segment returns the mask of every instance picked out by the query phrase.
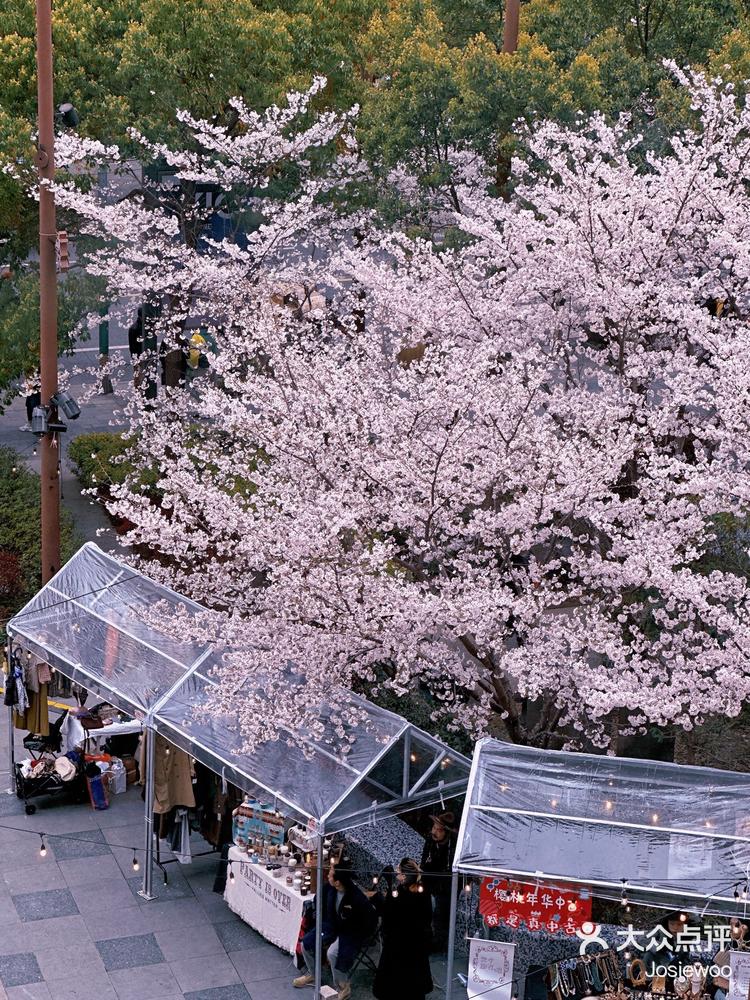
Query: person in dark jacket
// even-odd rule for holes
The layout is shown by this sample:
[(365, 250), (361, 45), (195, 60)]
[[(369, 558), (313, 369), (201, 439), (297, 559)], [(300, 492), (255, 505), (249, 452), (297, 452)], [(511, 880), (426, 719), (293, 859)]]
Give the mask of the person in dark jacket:
[(422, 883), (420, 870), (415, 859), (403, 858), (397, 869), (398, 886), (395, 891), (387, 893), (380, 903), (383, 947), (372, 991), (377, 1000), (423, 1000), (433, 989), (429, 957), (431, 936), (432, 912), (431, 900)]
[(425, 888), (431, 895), (433, 908), (433, 950), (442, 951), (447, 944), (450, 915), (451, 880), (451, 869), (456, 847), (456, 827), (454, 813), (447, 811), (431, 817), (432, 827), (429, 835), (425, 841), (421, 861), (422, 880)]
[[(374, 933), (377, 922), (376, 912), (364, 893), (354, 883), (351, 871), (344, 862), (331, 866), (326, 884), (322, 887), (323, 895), (322, 906), (323, 912), (322, 945), (331, 967), (334, 987), (338, 990), (338, 1000), (348, 1000), (351, 996), (351, 987), (348, 974), (361, 948)], [(302, 951), (308, 972), (296, 978), (292, 983), (296, 988), (314, 984), (316, 933), (314, 927), (303, 936)]]

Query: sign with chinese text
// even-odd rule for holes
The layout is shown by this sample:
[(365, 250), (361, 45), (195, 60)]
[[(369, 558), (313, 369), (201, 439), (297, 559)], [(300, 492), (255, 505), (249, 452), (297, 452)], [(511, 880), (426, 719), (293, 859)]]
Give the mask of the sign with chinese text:
[(533, 885), (518, 883), (502, 878), (484, 878), (481, 883), (479, 909), (487, 927), (497, 927), (500, 923), (512, 928), (524, 926), (531, 931), (563, 932), (573, 937), (584, 923), (590, 922), (592, 902), (589, 890), (540, 884)]
[(510, 943), (471, 938), (467, 988), (469, 1000), (480, 997), (490, 1000), (511, 1000), (513, 983), (514, 944)]

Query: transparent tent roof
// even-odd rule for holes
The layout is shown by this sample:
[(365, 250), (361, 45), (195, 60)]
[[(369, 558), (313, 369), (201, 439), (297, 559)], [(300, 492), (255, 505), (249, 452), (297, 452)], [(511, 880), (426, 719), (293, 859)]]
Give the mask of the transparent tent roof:
[(735, 887), (743, 888), (750, 870), (750, 774), (644, 760), (533, 749), (487, 739), (477, 743), (454, 865), (459, 872), (478, 874), (501, 874), (515, 877), (580, 883), (592, 887), (594, 894), (619, 899), (625, 883), (631, 901), (673, 908), (688, 906), (691, 899), (706, 905), (706, 912), (738, 914)]
[(165, 612), (187, 621), (181, 631), (190, 635), (189, 619), (202, 612), (201, 606), (177, 594), (87, 543), (7, 626), (12, 639), (46, 659), (62, 673), (124, 711), (146, 719), (163, 736), (242, 789), (277, 802), (281, 810), (304, 822), (314, 819), (321, 832), (332, 833), (464, 793), (471, 762), (400, 717), (347, 693), (341, 695), (356, 702), (358, 722), (346, 728), (344, 738), (339, 737), (326, 709), (321, 709), (323, 736), (292, 742), (282, 738), (264, 743), (251, 754), (237, 752), (243, 742), (236, 719), (212, 716), (200, 711), (207, 686), (213, 685), (211, 648), (165, 634), (148, 612), (158, 603), (161, 617)]

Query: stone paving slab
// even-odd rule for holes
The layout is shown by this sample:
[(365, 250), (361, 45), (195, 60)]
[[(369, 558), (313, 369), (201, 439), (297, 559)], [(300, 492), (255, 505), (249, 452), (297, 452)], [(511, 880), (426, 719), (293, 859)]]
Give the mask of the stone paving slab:
[(120, 970), (164, 963), (164, 957), (153, 934), (148, 934), (120, 937), (103, 940), (95, 943), (107, 971)]
[(52, 918), (76, 915), (80, 912), (69, 889), (65, 889), (53, 889), (15, 895), (12, 897), (14, 905), (22, 922), (28, 922), (46, 920)]
[(181, 991), (169, 965), (165, 963), (154, 965), (116, 970), (108, 974), (117, 994), (118, 1000), (163, 1000), (164, 997), (176, 994), (178, 997)]
[(0, 957), (0, 981), (5, 988), (40, 982), (43, 980), (42, 974), (34, 952), (23, 952)]
[(57, 862), (68, 860), (87, 858), (110, 854), (111, 849), (105, 838), (103, 831), (98, 827), (66, 833), (65, 837), (49, 834), (49, 841)]

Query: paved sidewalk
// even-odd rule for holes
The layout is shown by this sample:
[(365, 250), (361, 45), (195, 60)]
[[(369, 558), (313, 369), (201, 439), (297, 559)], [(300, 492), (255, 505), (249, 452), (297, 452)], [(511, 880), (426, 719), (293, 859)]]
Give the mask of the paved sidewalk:
[[(143, 844), (143, 807), (139, 788), (133, 786), (125, 794), (112, 796), (109, 810), (96, 812), (87, 805), (67, 805), (58, 800), (39, 799), (36, 815), (26, 817), (22, 801), (0, 790), (0, 1000), (266, 1000), (311, 1000), (312, 990), (294, 990), (290, 983), (296, 972), (290, 956), (271, 945), (235, 916), (212, 889), (218, 856), (196, 859), (190, 866), (168, 864), (169, 886), (164, 888), (158, 868), (155, 872), (157, 900), (148, 903), (136, 895), (142, 877), (132, 870), (133, 847)], [(8, 787), (8, 727), (3, 717), (0, 751), (0, 789)], [(370, 974), (362, 971), (355, 980), (354, 1000), (372, 998)], [(28, 831), (47, 834), (48, 855), (40, 857), (40, 839)], [(444, 962), (435, 963), (435, 981), (445, 983)], [(19, 733), (16, 738), (17, 756), (24, 756)], [(194, 852), (206, 846), (196, 837)], [(444, 996), (436, 989), (433, 999)]]

